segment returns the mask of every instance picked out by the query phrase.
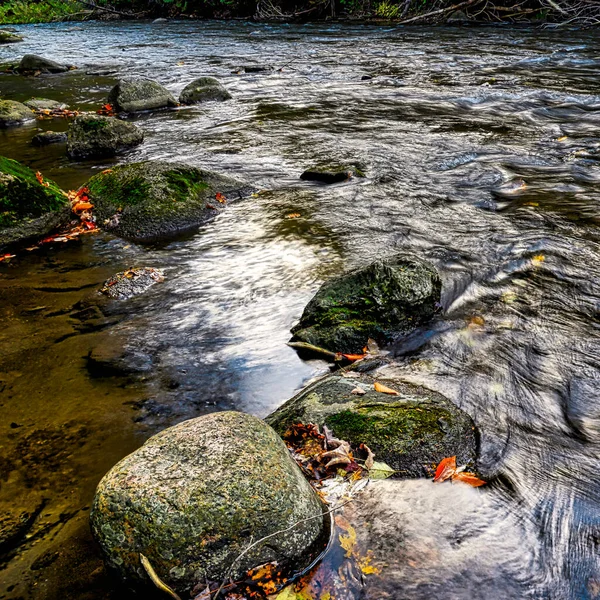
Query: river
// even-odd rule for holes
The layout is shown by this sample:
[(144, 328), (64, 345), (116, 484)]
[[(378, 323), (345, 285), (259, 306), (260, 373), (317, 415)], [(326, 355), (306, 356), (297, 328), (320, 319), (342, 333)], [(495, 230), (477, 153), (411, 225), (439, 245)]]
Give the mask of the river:
[[(27, 538), (0, 557), (0, 599), (121, 598), (103, 572), (87, 526), (89, 506), (97, 482), (113, 464), (161, 428), (210, 411), (233, 408), (265, 416), (326, 365), (319, 361), (302, 362), (285, 343), (306, 302), (325, 279), (377, 257), (409, 250), (434, 262), (443, 279), (443, 310), (435, 321), (394, 346), (394, 373), (443, 393), (471, 415), (480, 430), (480, 471), (491, 484), (479, 491), (494, 508), (488, 531), (500, 540), (518, 578), (507, 583), (490, 565), (478, 564), (478, 576), (494, 583), (492, 598), (592, 599), (600, 597), (600, 344), (600, 229), (600, 35), (593, 31), (561, 31), (502, 28), (402, 28), (336, 24), (304, 25), (177, 21), (167, 23), (127, 22), (18, 26), (26, 41), (0, 47), (0, 63), (16, 62), (24, 53), (36, 53), (80, 67), (64, 75), (32, 78), (0, 74), (0, 95), (21, 102), (35, 95), (64, 101), (75, 109), (97, 109), (118, 77), (137, 74), (158, 80), (176, 94), (196, 76), (216, 75), (230, 91), (234, 100), (137, 117), (147, 141), (118, 161), (181, 160), (240, 178), (263, 191), (231, 207), (197, 233), (168, 243), (142, 246), (100, 233), (63, 247), (24, 253), (0, 267), (0, 513), (29, 519)], [(62, 146), (32, 147), (29, 139), (41, 129), (67, 130), (65, 120), (52, 120), (0, 131), (0, 154), (19, 160), (71, 190), (114, 162), (71, 162)], [(107, 277), (132, 265), (164, 268), (165, 282), (132, 301), (108, 303), (104, 314), (90, 314), (90, 300)], [(478, 587), (463, 563), (450, 583), (433, 579), (425, 590), (401, 580), (393, 597), (452, 599)], [(299, 174), (316, 161), (360, 163), (368, 176), (331, 187), (300, 181)], [(108, 348), (132, 368), (130, 375), (90, 372), (88, 355)], [(239, 74), (240, 65), (273, 65), (273, 71)], [(497, 513), (513, 522), (508, 536)], [(480, 549), (475, 544), (469, 559), (475, 567)], [(440, 519), (450, 508), (438, 505)]]

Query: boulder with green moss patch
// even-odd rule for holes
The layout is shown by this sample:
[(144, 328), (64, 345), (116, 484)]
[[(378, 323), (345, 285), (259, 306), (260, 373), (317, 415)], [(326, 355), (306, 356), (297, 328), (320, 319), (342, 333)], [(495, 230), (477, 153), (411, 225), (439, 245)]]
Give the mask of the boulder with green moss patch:
[(12, 32), (0, 28), (0, 44), (14, 43), (23, 41), (23, 37)]
[(223, 101), (231, 99), (231, 95), (219, 81), (212, 77), (201, 77), (187, 85), (182, 91), (180, 95), (180, 102), (187, 105), (199, 103), (207, 101)]
[(137, 77), (122, 79), (110, 92), (108, 98), (108, 102), (119, 112), (131, 113), (177, 106), (177, 101), (169, 91), (158, 83), (152, 80)]
[[(154, 436), (139, 449), (122, 460), (100, 482), (94, 500), (91, 515), (92, 530), (104, 553), (107, 565), (130, 584), (150, 582), (140, 562), (140, 553), (144, 554), (161, 579), (182, 595), (196, 585), (229, 577), (238, 578), (248, 569), (269, 561), (292, 562), (300, 568), (306, 551), (319, 537), (323, 527), (323, 506), (277, 434), (259, 418), (235, 412), (221, 412), (185, 421)], [(234, 564), (235, 559), (252, 543), (276, 532), (289, 528), (298, 525), (258, 545)]]
[(66, 197), (55, 183), (49, 180), (44, 180), (47, 186), (40, 184), (34, 172), (16, 161), (0, 156), (0, 247), (42, 237), (68, 221), (70, 214), (70, 206)]
[(21, 125), (27, 121), (34, 120), (35, 116), (32, 110), (23, 104), (19, 102), (8, 100), (0, 100), (0, 128), (6, 128)]
[(69, 128), (67, 142), (67, 154), (73, 158), (95, 158), (110, 157), (143, 143), (144, 136), (143, 131), (135, 125), (116, 118), (97, 115), (82, 115), (75, 118)]
[(87, 184), (90, 198), (95, 208), (95, 214), (101, 227), (120, 236), (137, 241), (148, 241), (173, 236), (185, 231), (192, 230), (212, 218), (227, 206), (228, 202), (249, 195), (252, 191), (237, 180), (209, 171), (202, 170), (182, 163), (169, 163), (158, 160), (119, 166), (90, 178)]
[[(356, 445), (364, 443), (375, 453), (376, 460), (384, 462), (394, 469), (397, 477), (429, 477), (434, 474), (436, 465), (445, 457), (456, 455), (458, 464), (466, 464), (472, 466), (476, 458), (476, 434), (474, 425), (469, 416), (444, 397), (439, 394), (418, 386), (398, 381), (385, 381), (385, 386), (398, 391), (398, 396), (374, 391), (375, 378), (357, 373), (354, 377), (328, 376), (307, 387), (268, 417), (266, 421), (281, 435), (294, 423), (327, 425), (337, 437)], [(362, 396), (352, 392), (358, 388), (366, 393)]]
[(383, 260), (379, 260), (367, 266), (345, 274), (324, 284), (306, 307), (298, 324), (292, 329), (293, 339), (309, 343), (335, 352), (360, 353), (370, 337), (380, 342), (390, 341), (396, 336), (410, 331), (433, 315), (441, 295), (441, 281), (434, 267), (422, 260), (408, 255), (401, 255)]

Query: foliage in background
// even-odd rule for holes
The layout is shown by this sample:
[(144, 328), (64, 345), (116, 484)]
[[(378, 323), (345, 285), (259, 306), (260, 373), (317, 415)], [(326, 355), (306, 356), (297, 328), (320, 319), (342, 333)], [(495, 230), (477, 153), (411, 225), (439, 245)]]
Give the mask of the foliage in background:
[(45, 0), (40, 2), (36, 2), (23, 0), (7, 0), (0, 3), (0, 24), (38, 23), (43, 22), (49, 22), (59, 20), (75, 19), (81, 12), (83, 6), (78, 3), (73, 1), (63, 0)]

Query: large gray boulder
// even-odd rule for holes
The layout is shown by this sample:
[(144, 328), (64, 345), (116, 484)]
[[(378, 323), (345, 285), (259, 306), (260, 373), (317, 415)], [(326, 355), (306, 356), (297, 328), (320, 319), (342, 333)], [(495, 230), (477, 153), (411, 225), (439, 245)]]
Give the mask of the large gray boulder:
[[(139, 449), (122, 460), (100, 482), (94, 500), (91, 513), (92, 530), (104, 553), (107, 565), (131, 584), (147, 582), (148, 578), (141, 565), (139, 554), (144, 554), (161, 579), (182, 595), (206, 580), (218, 581), (229, 575), (237, 579), (249, 569), (266, 562), (292, 560), (300, 567), (306, 550), (320, 537), (323, 525), (323, 506), (291, 457), (285, 445), (274, 431), (258, 418), (235, 412), (224, 412), (188, 420), (151, 438)], [(295, 524), (297, 526), (258, 545), (235, 563), (236, 558), (252, 543)]]
[(44, 180), (42, 185), (38, 180), (34, 172), (16, 161), (0, 156), (0, 249), (10, 244), (43, 237), (56, 228), (68, 222), (70, 215), (70, 205), (66, 196), (55, 183), (49, 180)]
[(399, 395), (393, 395), (374, 390), (376, 379), (368, 375), (356, 373), (352, 377), (328, 376), (307, 387), (265, 419), (281, 436), (292, 424), (309, 423), (328, 426), (335, 436), (357, 446), (364, 442), (375, 454), (376, 460), (385, 462), (395, 470), (397, 477), (433, 477), (436, 466), (443, 458), (456, 455), (458, 464), (472, 466), (476, 458), (476, 442), (475, 427), (470, 417), (442, 395), (422, 387), (400, 381), (379, 381)]
[(124, 112), (131, 113), (158, 109), (177, 106), (177, 101), (169, 91), (158, 83), (152, 80), (141, 78), (127, 78), (120, 81), (110, 92), (108, 98), (108, 102), (119, 112)]
[(94, 115), (80, 115), (73, 120), (69, 128), (67, 142), (67, 154), (73, 158), (93, 158), (110, 157), (142, 143), (144, 138), (143, 131), (135, 125), (116, 118)]
[(202, 170), (182, 163), (171, 163), (159, 161), (150, 161), (119, 166), (90, 178), (87, 184), (90, 200), (94, 205), (95, 214), (101, 227), (120, 236), (137, 241), (147, 241), (174, 236), (184, 231), (188, 231), (213, 218), (226, 207), (228, 202), (250, 194), (253, 191), (237, 180), (209, 171)]
[(309, 343), (335, 352), (358, 353), (366, 346), (369, 337), (381, 342), (389, 341), (399, 334), (406, 333), (433, 316), (441, 293), (441, 281), (434, 267), (422, 260), (408, 255), (399, 255), (388, 259), (375, 261), (367, 266), (350, 272), (323, 284), (306, 307), (298, 324), (292, 329), (293, 339)]
[(187, 85), (182, 91), (180, 95), (180, 103), (188, 105), (208, 101), (223, 101), (231, 99), (232, 96), (218, 80), (212, 77), (201, 77)]
[(19, 102), (8, 100), (0, 100), (0, 128), (6, 128), (21, 125), (26, 122), (33, 120), (35, 116), (32, 110), (23, 104)]
[(18, 69), (20, 71), (31, 72), (40, 71), (44, 73), (60, 73), (69, 71), (71, 67), (69, 65), (58, 63), (54, 61), (38, 55), (28, 54), (22, 57)]

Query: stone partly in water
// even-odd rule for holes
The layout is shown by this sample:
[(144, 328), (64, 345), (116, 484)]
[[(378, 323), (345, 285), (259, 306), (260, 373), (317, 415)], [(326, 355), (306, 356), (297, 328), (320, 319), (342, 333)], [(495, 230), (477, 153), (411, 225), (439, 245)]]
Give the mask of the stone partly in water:
[(0, 30), (0, 44), (14, 43), (23, 41), (23, 37), (12, 32), (5, 30)]
[(124, 112), (131, 113), (152, 110), (177, 106), (177, 101), (169, 91), (158, 83), (152, 80), (141, 78), (128, 78), (120, 81), (111, 91), (108, 97), (108, 102), (119, 112)]
[[(100, 482), (94, 500), (91, 515), (92, 530), (104, 553), (107, 565), (132, 585), (148, 582), (148, 578), (140, 562), (140, 553), (145, 555), (160, 578), (179, 593), (184, 594), (207, 580), (218, 581), (226, 577), (239, 578), (248, 569), (270, 561), (292, 562), (300, 568), (307, 549), (318, 540), (323, 528), (323, 506), (291, 457), (284, 443), (270, 427), (256, 417), (235, 412), (221, 412), (189, 420), (167, 429), (151, 438), (139, 449), (118, 463)], [(286, 532), (272, 537), (235, 561), (250, 544), (274, 533), (289, 528)]]
[(20, 125), (35, 118), (35, 116), (31, 109), (19, 102), (8, 100), (0, 100), (0, 128), (5, 128)]
[(23, 103), (24, 105), (31, 109), (36, 111), (51, 110), (59, 110), (68, 108), (68, 105), (54, 100), (43, 98), (33, 98)]
[[(445, 457), (456, 455), (458, 464), (472, 466), (476, 458), (476, 438), (474, 425), (469, 416), (441, 395), (421, 387), (403, 382), (385, 382), (386, 386), (398, 392), (397, 396), (374, 391), (375, 378), (357, 373), (355, 377), (328, 376), (307, 387), (268, 417), (266, 421), (282, 436), (293, 423), (311, 423), (328, 426), (337, 437), (358, 445), (365, 442), (375, 454), (376, 460), (385, 462), (395, 470), (397, 477), (432, 477), (436, 466)], [(364, 390), (364, 395), (356, 395), (351, 392), (357, 388)]]
[(40, 71), (44, 73), (62, 73), (70, 70), (72, 67), (69, 65), (58, 63), (52, 60), (37, 55), (27, 54), (21, 59), (18, 70), (22, 72), (31, 72)]
[(87, 183), (90, 199), (95, 208), (95, 214), (101, 227), (120, 236), (137, 241), (149, 241), (173, 236), (193, 229), (212, 218), (225, 208), (227, 202), (249, 195), (253, 191), (236, 180), (181, 163), (174, 163), (150, 161), (119, 166), (91, 178)]
[(180, 102), (183, 104), (193, 104), (208, 101), (223, 101), (231, 99), (231, 95), (218, 80), (212, 77), (202, 77), (185, 86), (180, 95)]
[(144, 132), (135, 125), (116, 118), (97, 115), (80, 115), (73, 120), (68, 131), (67, 152), (71, 158), (95, 158), (110, 157), (143, 143)]
[(397, 334), (406, 333), (422, 322), (432, 317), (440, 300), (441, 282), (438, 273), (429, 263), (412, 256), (401, 255), (384, 260), (380, 260), (325, 283), (307, 305), (299, 322), (292, 330), (295, 340), (306, 342), (335, 352), (358, 353), (366, 346), (369, 338), (382, 342), (391, 341)]
[(144, 292), (156, 283), (164, 282), (164, 276), (161, 270), (150, 267), (142, 267), (140, 268), (131, 268), (126, 271), (118, 273), (107, 280), (104, 284), (100, 291), (104, 294), (113, 299), (125, 300)]
[(36, 135), (32, 138), (32, 144), (35, 146), (44, 146), (52, 144), (61, 143), (66, 143), (67, 139), (67, 134), (63, 132), (45, 131), (47, 132), (40, 133)]
[(356, 165), (346, 164), (321, 164), (312, 166), (301, 174), (300, 179), (307, 181), (313, 181), (326, 184), (330, 184), (342, 182), (355, 177), (366, 177), (363, 169)]
[(44, 181), (47, 186), (40, 184), (34, 172), (16, 161), (0, 156), (0, 248), (10, 244), (43, 237), (58, 227), (68, 222), (70, 215), (70, 205), (66, 196), (55, 183), (49, 180)]

